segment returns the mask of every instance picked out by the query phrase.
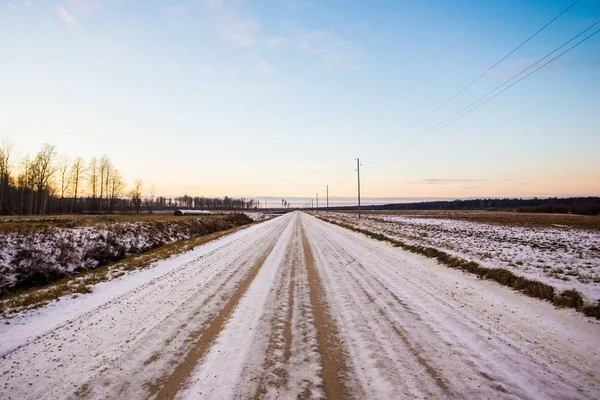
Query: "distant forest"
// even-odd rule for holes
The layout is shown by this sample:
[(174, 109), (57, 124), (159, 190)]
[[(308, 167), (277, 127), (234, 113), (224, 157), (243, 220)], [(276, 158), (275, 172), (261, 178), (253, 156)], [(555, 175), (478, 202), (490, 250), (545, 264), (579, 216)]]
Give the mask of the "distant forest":
[(20, 160), (13, 160), (11, 143), (4, 141), (0, 146), (0, 215), (38, 215), (62, 213), (98, 213), (149, 212), (181, 208), (213, 209), (251, 209), (260, 206), (256, 200), (241, 198), (211, 198), (185, 195), (176, 197), (155, 196), (155, 188), (152, 184), (145, 187), (141, 180), (136, 180), (132, 186), (127, 188), (120, 173), (107, 156), (92, 159), (87, 163), (80, 157), (73, 159), (58, 155), (55, 146), (46, 143), (33, 158), (26, 156)]
[(448, 201), (437, 201), (391, 204), (366, 206), (360, 207), (365, 210), (510, 210), (522, 212), (557, 213), (568, 213), (586, 215), (600, 215), (600, 197), (582, 197), (560, 198), (544, 198), (522, 199), (515, 198), (495, 199), (471, 199)]

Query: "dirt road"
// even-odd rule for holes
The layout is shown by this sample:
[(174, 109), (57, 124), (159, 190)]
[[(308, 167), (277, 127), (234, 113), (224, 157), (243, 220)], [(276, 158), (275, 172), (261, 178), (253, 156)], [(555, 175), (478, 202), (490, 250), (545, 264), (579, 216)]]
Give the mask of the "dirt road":
[(281, 398), (380, 399), (403, 398), (600, 398), (600, 325), (572, 311), (556, 310), (549, 304), (513, 293), (509, 289), (441, 266), (432, 261), (316, 219), (304, 213), (294, 212), (233, 234), (148, 268), (96, 286), (93, 293), (63, 300), (0, 325), (0, 399), (109, 398)]

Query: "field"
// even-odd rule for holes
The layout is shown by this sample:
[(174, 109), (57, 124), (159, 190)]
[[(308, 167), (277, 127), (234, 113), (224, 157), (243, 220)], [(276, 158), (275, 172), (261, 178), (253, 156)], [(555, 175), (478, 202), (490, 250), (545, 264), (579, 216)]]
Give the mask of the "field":
[[(441, 210), (437, 211), (362, 211), (363, 215), (372, 217), (377, 216), (402, 216), (429, 219), (442, 219), (507, 226), (528, 228), (553, 227), (600, 231), (600, 216), (588, 216), (565, 214), (528, 213), (501, 211), (448, 211)], [(350, 212), (344, 212), (344, 214), (352, 215), (359, 214), (355, 211)]]
[[(194, 215), (174, 216), (171, 211), (167, 212), (132, 214), (100, 214), (96, 215), (88, 214), (74, 214), (43, 216), (0, 216), (0, 234), (13, 233), (24, 233), (56, 228), (65, 228), (88, 227), (120, 223), (159, 222), (170, 222), (199, 217)], [(254, 220), (261, 220), (269, 217), (268, 215), (260, 212), (245, 212), (248, 216)], [(221, 218), (231, 212), (215, 212), (208, 215), (202, 215), (203, 218)]]
[[(446, 266), (432, 258), (414, 253), (303, 213), (294, 212), (240, 229), (165, 259), (154, 260), (145, 268), (123, 270), (120, 276), (93, 285), (89, 291), (16, 314), (0, 323), (0, 397), (29, 399), (48, 398), (309, 398), (313, 399), (464, 398), (597, 398), (600, 393), (600, 323), (571, 309), (556, 309), (551, 303), (529, 297), (493, 282)], [(352, 222), (353, 216), (335, 214), (328, 217)], [(377, 224), (398, 224), (372, 220)]]

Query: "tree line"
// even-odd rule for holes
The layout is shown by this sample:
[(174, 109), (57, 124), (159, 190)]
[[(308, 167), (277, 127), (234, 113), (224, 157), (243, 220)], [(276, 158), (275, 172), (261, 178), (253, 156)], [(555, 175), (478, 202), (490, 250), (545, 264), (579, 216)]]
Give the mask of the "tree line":
[(143, 182), (138, 178), (128, 189), (120, 172), (106, 155), (93, 158), (86, 162), (82, 157), (71, 159), (63, 155), (59, 155), (55, 146), (46, 143), (33, 158), (27, 155), (18, 160), (14, 160), (12, 144), (5, 139), (0, 145), (0, 215), (42, 215), (56, 213), (92, 213), (139, 212), (181, 208), (208, 209), (248, 209), (255, 208), (260, 204), (252, 199), (223, 197), (219, 198), (193, 197), (186, 195), (174, 197), (155, 196), (155, 188), (153, 184), (145, 188)]
[[(535, 197), (531, 199), (516, 198), (488, 199), (468, 199), (448, 201), (433, 201), (364, 206), (363, 210), (513, 210), (523, 212), (569, 213), (587, 215), (596, 215), (600, 214), (600, 197), (539, 198)], [(330, 209), (355, 209), (358, 207), (330, 207)]]

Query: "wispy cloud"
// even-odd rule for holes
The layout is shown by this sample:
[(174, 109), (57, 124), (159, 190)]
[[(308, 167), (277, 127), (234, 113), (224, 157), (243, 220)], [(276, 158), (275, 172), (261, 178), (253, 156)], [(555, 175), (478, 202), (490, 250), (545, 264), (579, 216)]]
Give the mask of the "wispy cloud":
[(71, 11), (71, 12), (75, 14), (79, 14), (90, 13), (98, 9), (102, 6), (102, 2), (98, 0), (67, 0), (65, 4), (67, 9)]
[(300, 49), (309, 53), (320, 57), (326, 67), (331, 68), (338, 66), (342, 66), (352, 69), (356, 69), (361, 68), (361, 61), (363, 54), (354, 47), (350, 42), (338, 35), (329, 32), (321, 31), (312, 31), (304, 34), (300, 37)]
[(260, 23), (254, 19), (243, 18), (239, 16), (233, 11), (229, 11), (223, 15), (218, 24), (219, 34), (225, 39), (241, 47), (249, 47), (255, 44), (258, 31), (260, 28)]
[(266, 61), (262, 60), (260, 60), (257, 66), (257, 70), (260, 72), (267, 73), (271, 73), (275, 72), (275, 69), (270, 66)]
[(341, 67), (351, 69), (360, 69), (364, 67), (364, 63), (365, 55), (349, 40), (340, 35), (330, 31), (324, 30), (310, 30), (290, 21), (283, 21), (282, 24), (287, 31), (294, 37), (300, 51), (320, 58), (324, 67), (328, 68)]
[(278, 36), (273, 36), (268, 38), (267, 38), (265, 43), (266, 47), (272, 49), (286, 42), (285, 38)]
[(69, 26), (73, 27), (78, 25), (77, 19), (72, 15), (64, 8), (60, 6), (55, 6), (55, 8), (60, 19), (68, 26)]

